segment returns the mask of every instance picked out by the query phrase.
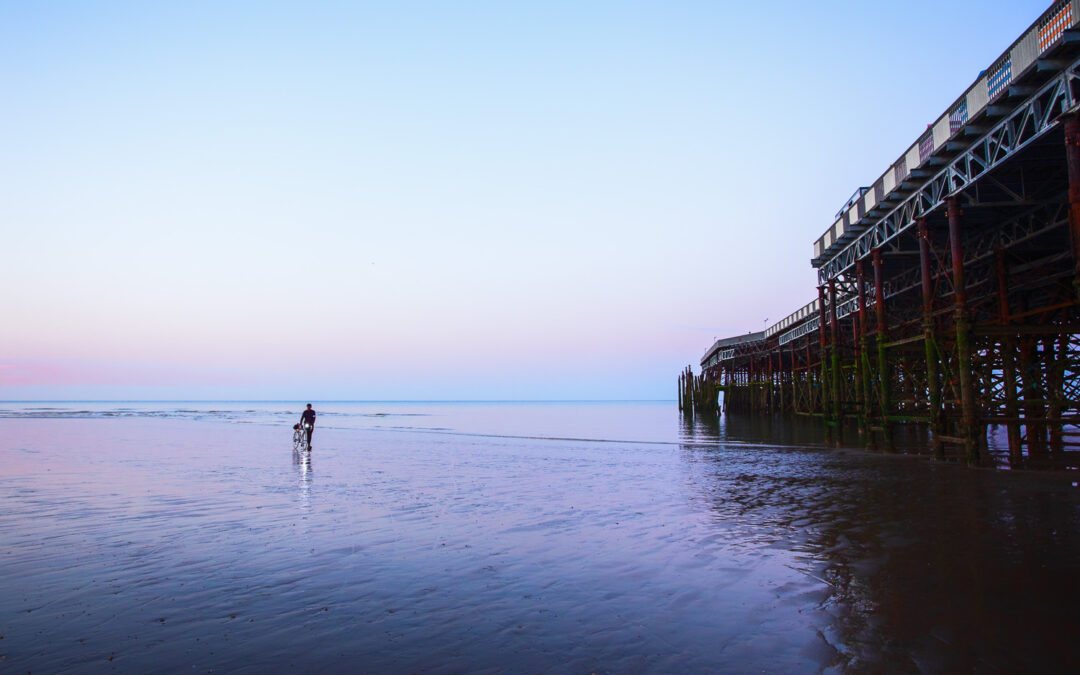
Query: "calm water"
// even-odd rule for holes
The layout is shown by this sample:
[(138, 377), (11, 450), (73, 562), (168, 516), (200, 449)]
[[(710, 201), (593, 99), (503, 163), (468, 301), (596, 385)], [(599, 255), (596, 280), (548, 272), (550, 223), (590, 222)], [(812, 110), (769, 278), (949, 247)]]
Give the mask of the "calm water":
[(322, 403), (311, 455), (291, 451), (291, 427), (302, 407), (289, 403), (0, 403), (0, 672), (304, 672), (1069, 672), (1080, 668), (1080, 490), (1073, 475), (970, 470), (907, 457), (886, 457), (823, 448), (814, 429), (741, 420), (687, 421), (665, 402), (532, 404)]

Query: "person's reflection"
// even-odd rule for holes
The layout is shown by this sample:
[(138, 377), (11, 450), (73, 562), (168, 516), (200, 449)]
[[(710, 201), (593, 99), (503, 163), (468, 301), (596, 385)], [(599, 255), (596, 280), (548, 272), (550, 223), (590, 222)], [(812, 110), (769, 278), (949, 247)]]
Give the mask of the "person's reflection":
[(311, 453), (294, 449), (293, 454), (293, 463), (297, 470), (300, 499), (300, 504), (302, 508), (308, 508), (310, 505), (311, 484), (313, 475)]

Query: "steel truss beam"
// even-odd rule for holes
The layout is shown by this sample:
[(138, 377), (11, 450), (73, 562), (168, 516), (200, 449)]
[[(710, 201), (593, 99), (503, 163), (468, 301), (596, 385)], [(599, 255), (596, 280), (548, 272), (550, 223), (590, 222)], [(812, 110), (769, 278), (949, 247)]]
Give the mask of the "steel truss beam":
[(899, 235), (915, 226), (917, 220), (942, 207), (947, 199), (970, 187), (978, 180), (1058, 125), (1060, 116), (1074, 108), (1080, 93), (1080, 58), (1065, 70), (1043, 85), (1035, 93), (940, 171), (838, 253), (822, 264), (817, 273), (820, 285), (851, 271), (856, 261), (868, 257), (873, 248), (886, 246)]

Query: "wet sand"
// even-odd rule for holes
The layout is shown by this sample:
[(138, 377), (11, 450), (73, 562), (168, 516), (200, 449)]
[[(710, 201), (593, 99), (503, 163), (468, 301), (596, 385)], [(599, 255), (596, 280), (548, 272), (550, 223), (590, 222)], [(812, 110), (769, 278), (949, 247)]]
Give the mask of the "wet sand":
[(89, 418), (0, 419), (0, 659), (5, 672), (263, 672), (273, 670), (344, 672), (1066, 672), (1080, 665), (1077, 561), (1080, 555), (1080, 489), (1060, 474), (1015, 475), (823, 449), (684, 437), (682, 444), (564, 441), (365, 428), (319, 428), (311, 455), (293, 453), (282, 426), (198, 418)]

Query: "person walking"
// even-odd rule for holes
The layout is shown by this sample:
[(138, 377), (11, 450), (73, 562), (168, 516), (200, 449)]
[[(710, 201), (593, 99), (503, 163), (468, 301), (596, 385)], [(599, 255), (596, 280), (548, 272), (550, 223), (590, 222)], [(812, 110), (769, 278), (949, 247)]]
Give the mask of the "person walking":
[(312, 409), (312, 404), (308, 403), (302, 414), (300, 423), (306, 437), (307, 446), (307, 450), (311, 451), (311, 443), (316, 416), (316, 412)]

